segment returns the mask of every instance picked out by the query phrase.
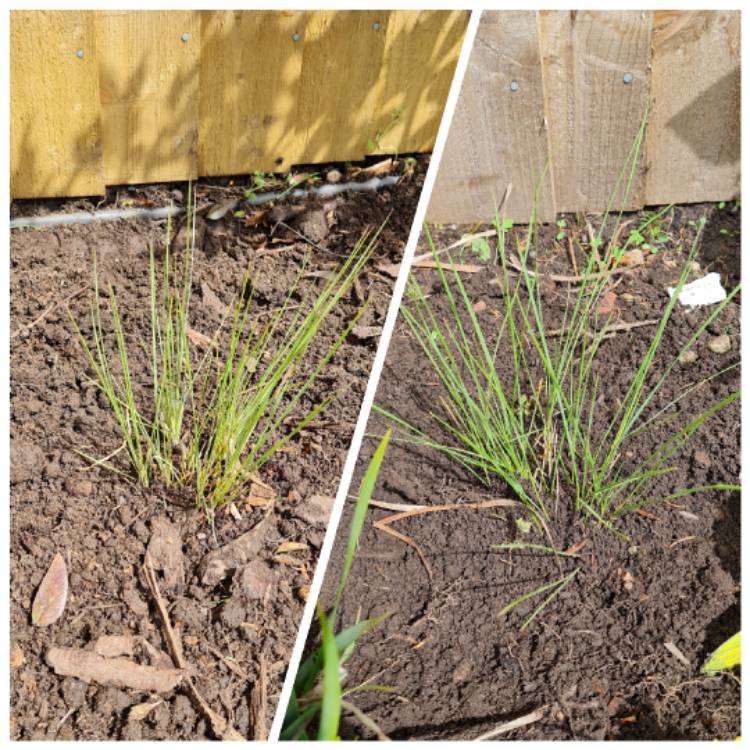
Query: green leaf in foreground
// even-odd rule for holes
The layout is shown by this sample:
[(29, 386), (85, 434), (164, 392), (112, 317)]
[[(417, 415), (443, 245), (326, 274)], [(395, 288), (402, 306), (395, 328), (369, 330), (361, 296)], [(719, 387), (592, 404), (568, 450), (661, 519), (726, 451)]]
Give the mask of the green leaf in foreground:
[(710, 656), (701, 669), (702, 673), (713, 674), (719, 672), (730, 670), (741, 663), (741, 633), (738, 632), (718, 647)]
[(321, 630), (323, 661), (323, 698), (321, 707), (318, 736), (318, 741), (329, 741), (338, 739), (338, 730), (341, 713), (341, 687), (339, 669), (339, 654), (337, 644), (329, 622), (319, 605), (318, 614)]
[(347, 546), (345, 554), (343, 567), (336, 593), (331, 618), (335, 622), (337, 612), (354, 558), (369, 504), (391, 434), (390, 428), (381, 440), (371, 460), (361, 484), (351, 524)]

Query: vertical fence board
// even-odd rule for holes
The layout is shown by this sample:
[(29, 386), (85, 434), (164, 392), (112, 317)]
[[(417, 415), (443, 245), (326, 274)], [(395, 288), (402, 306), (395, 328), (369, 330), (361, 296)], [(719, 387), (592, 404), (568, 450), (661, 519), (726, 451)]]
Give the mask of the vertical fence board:
[(469, 222), (487, 220), (494, 215), (494, 200), (500, 200), (508, 184), (512, 183), (512, 192), (504, 212), (516, 221), (527, 221), (531, 212), (535, 188), (539, 185), (538, 216), (546, 222), (555, 216), (555, 201), (550, 173), (546, 168), (548, 161), (548, 147), (536, 15), (535, 11), (484, 11), (482, 17), (430, 204), (429, 217), (431, 221)]
[[(95, 14), (99, 60), (105, 177), (108, 184), (179, 180), (197, 177), (198, 101), (198, 60), (200, 49), (199, 18), (191, 11), (100, 11)], [(184, 33), (188, 35), (186, 42), (181, 38)]]
[(625, 208), (636, 208), (643, 204), (644, 184), (644, 163), (642, 150), (635, 179), (628, 194), (623, 179), (615, 197), (615, 190), (647, 107), (652, 19), (651, 11), (624, 12), (614, 11), (540, 11), (540, 40), (558, 211), (603, 211), (614, 195), (616, 205)]
[(371, 143), (367, 148), (378, 154), (432, 151), (470, 15), (469, 11), (421, 11), (392, 11), (387, 25), (384, 56), (376, 86), (374, 117), (369, 128)]
[(295, 123), (299, 139), (297, 161), (313, 162), (360, 159), (366, 155), (368, 139), (373, 135), (368, 130), (373, 118), (375, 87), (383, 58), (389, 11), (308, 11), (304, 38), (299, 42), (303, 47), (303, 63)]
[[(202, 11), (202, 45), (200, 61), (200, 175), (225, 175), (246, 173), (252, 171), (281, 171), (291, 168), (299, 152), (296, 113), (303, 59), (303, 45), (306, 17), (305, 12), (271, 11)], [(299, 34), (299, 42), (292, 38)]]
[[(105, 185), (103, 172), (94, 22), (91, 12), (50, 11), (44, 12), (12, 11), (10, 27), (11, 64), (10, 69), (10, 105), (12, 114), (10, 132), (11, 194), (15, 197), (90, 195), (103, 194)], [(79, 49), (83, 57), (76, 56)]]
[(721, 200), (738, 193), (740, 186), (740, 11), (704, 12), (656, 11), (654, 24), (651, 102), (651, 109), (647, 140), (647, 157), (646, 202), (651, 204), (700, 200)]

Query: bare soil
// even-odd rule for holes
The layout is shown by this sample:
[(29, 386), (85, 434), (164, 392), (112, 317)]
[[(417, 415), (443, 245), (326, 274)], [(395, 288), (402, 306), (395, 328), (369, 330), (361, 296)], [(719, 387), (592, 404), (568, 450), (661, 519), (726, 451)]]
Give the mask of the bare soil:
[[(524, 536), (515, 522), (518, 513), (499, 509), (438, 512), (401, 520), (392, 527), (418, 544), (434, 574), (431, 582), (414, 549), (366, 524), (345, 595), (339, 628), (359, 618), (391, 613), (380, 627), (366, 636), (346, 664), (348, 688), (368, 681), (393, 687), (393, 692), (364, 692), (350, 698), (393, 739), (473, 739), (513, 719), (541, 709), (542, 718), (497, 738), (505, 740), (734, 739), (740, 730), (740, 687), (735, 675), (704, 676), (699, 669), (709, 653), (740, 628), (740, 493), (705, 492), (624, 516), (615, 524), (627, 541), (575, 515), (564, 496), (555, 504), (552, 532), (560, 550), (585, 540), (579, 561), (567, 561), (528, 551), (498, 552), (491, 545), (517, 540), (549, 544), (541, 535)], [(624, 322), (660, 317), (668, 285), (674, 285), (695, 232), (694, 219), (710, 212), (693, 278), (711, 269), (721, 272), (726, 288), (739, 279), (739, 212), (734, 206), (676, 206), (669, 228), (672, 249), (649, 255), (645, 266), (623, 275), (617, 287), (616, 315)], [(436, 452), (391, 441), (375, 492), (378, 501), (432, 505), (514, 497), (501, 481), (485, 488), (464, 469)], [(437, 409), (442, 386), (402, 320), (393, 335), (375, 402), (436, 437), (441, 437), (428, 413)], [(738, 401), (705, 424), (674, 460), (677, 472), (654, 483), (653, 497), (662, 497), (679, 487), (738, 482), (740, 467), (740, 410)], [(740, 359), (740, 307), (739, 294), (695, 345), (696, 361), (678, 366), (659, 400), (663, 405), (695, 383)], [(599, 356), (605, 401), (609, 403), (626, 388), (649, 343), (652, 328), (626, 331), (603, 343)], [(524, 603), (502, 619), (497, 614), (509, 602), (579, 566), (579, 574), (522, 633), (519, 628), (542, 597)], [(707, 312), (676, 307), (654, 371), (673, 358)], [(461, 276), (472, 299), (487, 304), (479, 318), (489, 331), (502, 306), (493, 270)], [(698, 412), (739, 386), (738, 368), (704, 385), (680, 402), (678, 420)], [(554, 245), (555, 226), (542, 229), (539, 271), (572, 274), (568, 249)], [(346, 509), (324, 585), (323, 602), (330, 602), (338, 579), (351, 509)], [(357, 486), (387, 420), (373, 412), (352, 490)], [(446, 297), (434, 271), (416, 270), (437, 309), (447, 315)], [(545, 303), (552, 318), (563, 310), (565, 285), (552, 282), (545, 287)], [(434, 230), (438, 249), (470, 229), (452, 226)], [(630, 447), (629, 461), (645, 456), (660, 436), (655, 434)], [(732, 349), (720, 355), (707, 348), (710, 337), (728, 333)], [(345, 716), (342, 737), (369, 737), (365, 728)], [(387, 510), (370, 509), (371, 522), (391, 515)], [(497, 366), (506, 376), (510, 364), (499, 356)], [(665, 644), (673, 644), (684, 659), (674, 655)], [(469, 251), (462, 260), (477, 263)]]
[[(364, 336), (350, 335), (310, 394), (314, 401), (338, 392), (338, 401), (264, 468), (262, 479), (276, 495), (258, 554), (272, 583), (269, 595), (247, 598), (237, 570), (213, 585), (203, 584), (199, 566), (205, 556), (255, 527), (266, 511), (251, 506), (238, 508), (240, 517), (220, 512), (213, 532), (189, 495), (138, 486), (129, 476), (92, 466), (78, 451), (102, 458), (120, 444), (115, 419), (103, 397), (89, 381), (86, 363), (65, 309), (85, 321), (90, 300), (92, 255), (96, 251), (101, 280), (114, 283), (126, 330), (148, 330), (148, 245), (163, 243), (165, 222), (126, 221), (11, 232), (11, 640), (23, 653), (23, 663), (11, 671), (11, 739), (79, 740), (136, 739), (198, 740), (213, 737), (209, 725), (181, 687), (171, 692), (142, 720), (127, 720), (130, 707), (151, 699), (137, 690), (108, 687), (56, 675), (44, 658), (50, 647), (90, 648), (101, 634), (145, 637), (158, 650), (167, 646), (142, 572), (144, 553), (159, 518), (178, 526), (184, 558), (184, 587), (164, 595), (198, 688), (212, 709), (248, 739), (263, 734), (270, 724), (327, 523), (330, 502), (310, 498), (334, 495), (391, 295), (393, 278), (377, 267), (400, 262), (429, 158), (421, 156), (395, 187), (375, 192), (348, 193), (324, 204), (309, 201), (284, 214), (286, 226), (276, 224), (277, 214), (260, 218), (244, 201), (236, 180), (201, 181), (197, 188), (199, 207), (237, 197), (245, 219), (230, 212), (219, 221), (198, 220), (190, 326), (209, 336), (217, 329), (225, 308), (237, 298), (248, 266), (256, 279), (254, 303), (259, 316), (279, 307), (307, 258), (306, 271), (328, 271), (346, 257), (363, 231), (388, 221), (374, 256), (353, 291), (327, 321), (311, 355), (320, 357), (367, 298), (370, 303), (360, 325), (371, 327)], [(55, 552), (62, 553), (69, 571), (70, 593), (63, 617), (49, 627), (33, 627), (30, 621), (31, 600)], [(188, 193), (185, 184), (113, 189), (101, 206), (184, 204)], [(17, 202), (10, 209), (13, 216), (96, 208), (92, 200)], [(255, 716), (250, 704), (253, 687), (260, 694), (260, 662), (267, 664), (267, 702)], [(314, 293), (320, 278), (304, 277), (301, 294)], [(275, 552), (283, 542), (298, 542), (297, 549), (281, 555)], [(148, 365), (144, 354), (133, 369), (147, 377)]]

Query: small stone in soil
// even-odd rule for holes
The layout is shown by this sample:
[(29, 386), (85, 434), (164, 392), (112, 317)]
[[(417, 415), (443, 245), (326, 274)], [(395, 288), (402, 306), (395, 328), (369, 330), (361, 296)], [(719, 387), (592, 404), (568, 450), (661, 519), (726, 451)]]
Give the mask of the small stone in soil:
[(728, 352), (731, 348), (731, 338), (727, 335), (723, 335), (712, 338), (707, 344), (710, 350), (718, 354), (722, 354)]
[(698, 358), (697, 353), (693, 350), (688, 350), (680, 355), (678, 359), (681, 364), (689, 364), (695, 362)]
[(709, 468), (711, 464), (710, 458), (707, 452), (698, 450), (693, 453), (693, 460), (700, 466), (705, 468)]

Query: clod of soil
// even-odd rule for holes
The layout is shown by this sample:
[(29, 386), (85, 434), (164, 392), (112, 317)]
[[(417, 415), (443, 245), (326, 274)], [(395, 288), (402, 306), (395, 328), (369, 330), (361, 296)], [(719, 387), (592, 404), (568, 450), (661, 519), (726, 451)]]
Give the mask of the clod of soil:
[[(93, 469), (80, 452), (102, 458), (118, 448), (117, 426), (108, 405), (89, 380), (84, 357), (71, 327), (66, 306), (78, 320), (87, 315), (94, 250), (101, 277), (115, 286), (126, 332), (148, 321), (148, 244), (163, 244), (164, 222), (115, 222), (11, 233), (11, 629), (14, 651), (11, 681), (11, 738), (16, 739), (110, 740), (200, 740), (214, 736), (207, 719), (180, 685), (152, 699), (145, 684), (138, 688), (99, 682), (90, 670), (57, 675), (46, 661), (51, 648), (58, 666), (60, 653), (75, 654), (92, 668), (94, 645), (102, 636), (135, 637), (149, 651), (148, 668), (173, 668), (142, 569), (147, 548), (159, 573), (161, 590), (198, 690), (210, 707), (245, 737), (257, 737), (269, 728), (304, 604), (298, 593), (312, 580), (329, 508), (318, 499), (335, 495), (378, 339), (350, 337), (309, 395), (316, 400), (337, 392), (340, 399), (269, 463), (247, 505), (217, 517), (215, 535), (188, 495), (156, 488), (146, 489), (101, 467)], [(365, 228), (376, 228), (390, 215), (373, 260), (323, 331), (316, 350), (322, 352), (367, 298), (370, 302), (361, 325), (382, 325), (391, 296), (393, 279), (378, 272), (377, 264), (401, 261), (429, 157), (419, 156), (416, 170), (391, 189), (342, 195), (325, 212), (327, 232), (318, 232), (313, 246), (298, 223), (292, 232), (261, 217), (255, 222), (229, 211), (215, 222), (203, 218), (203, 207), (233, 198), (245, 209), (242, 189), (228, 179), (197, 184), (199, 210), (190, 327), (210, 336), (239, 292), (248, 264), (256, 274), (256, 310), (263, 315), (283, 301), (306, 256), (309, 271), (328, 271), (346, 257)], [(30, 604), (56, 551), (66, 559), (70, 594), (62, 617), (45, 628), (32, 626)], [(108, 198), (117, 205), (157, 205), (186, 200), (188, 191), (170, 186), (112, 189)], [(10, 207), (14, 216), (96, 208), (88, 200), (19, 202)], [(232, 545), (261, 523), (263, 532), (241, 556)], [(286, 556), (274, 554), (281, 543), (294, 541), (301, 545)], [(313, 292), (321, 281), (312, 276), (302, 281), (302, 291)], [(321, 205), (302, 205), (298, 213), (318, 216)], [(134, 364), (147, 373), (146, 352)]]
[[(349, 697), (392, 739), (474, 739), (519, 718), (498, 740), (734, 739), (740, 730), (740, 686), (734, 675), (705, 676), (699, 669), (710, 652), (739, 629), (740, 499), (737, 493), (705, 492), (623, 517), (617, 527), (630, 538), (627, 542), (567, 511), (562, 497), (553, 528), (560, 549), (578, 550), (582, 570), (522, 634), (519, 627), (537, 602), (526, 601), (503, 619), (498, 611), (517, 597), (560, 577), (557, 559), (532, 551), (498, 552), (491, 546), (523, 537), (513, 512), (480, 510), (438, 512), (402, 520), (395, 527), (419, 545), (433, 573), (432, 583), (414, 549), (372, 527), (390, 512), (371, 509), (344, 596), (339, 626), (387, 612), (393, 614), (363, 639), (347, 663), (347, 688), (372, 680), (394, 691), (357, 693)], [(484, 488), (462, 468), (436, 452), (391, 442), (374, 495), (381, 502), (435, 505), (514, 496), (501, 481)], [(429, 412), (436, 410), (442, 386), (402, 320), (394, 332), (375, 402), (431, 435), (437, 433)], [(675, 487), (737, 482), (740, 468), (740, 410), (737, 402), (706, 423), (674, 461), (676, 473), (655, 483), (654, 497), (662, 497)], [(648, 253), (645, 265), (623, 274), (612, 303), (622, 322), (657, 318), (686, 256), (684, 252)], [(695, 344), (695, 357), (683, 359), (659, 401), (663, 404), (692, 385), (736, 361), (740, 348), (739, 295)], [(649, 343), (648, 327), (624, 331), (605, 342), (599, 354), (610, 399), (625, 388)], [(714, 211), (703, 238), (695, 276), (719, 270), (726, 288), (731, 288), (739, 249), (713, 228), (715, 220), (739, 238), (739, 211)], [(500, 291), (490, 270), (461, 276), (480, 319), (489, 329), (501, 309)], [(706, 383), (680, 403), (680, 415), (696, 413), (740, 385), (736, 368)], [(663, 341), (662, 363), (672, 359), (706, 313), (677, 307)], [(542, 229), (541, 272), (572, 274), (567, 248), (552, 249), (556, 226)], [(669, 232), (689, 248), (697, 217), (714, 206), (678, 206)], [(347, 534), (339, 532), (325, 580), (322, 601), (331, 603), (340, 571)], [(436, 306), (445, 313), (447, 304), (434, 270), (415, 271)], [(553, 315), (562, 313), (562, 286), (553, 282), (544, 289), (545, 304)], [(341, 732), (344, 738), (371, 737), (354, 718), (345, 716)], [(450, 227), (437, 231), (436, 247), (444, 247), (461, 236), (463, 228)], [(352, 487), (357, 487), (377, 441), (366, 441)], [(712, 351), (706, 343), (718, 335), (731, 340), (731, 351)], [(385, 419), (373, 413), (367, 432), (378, 436), (388, 426)], [(469, 249), (455, 261), (478, 263)], [(348, 506), (339, 529), (347, 530), (352, 511)], [(649, 452), (645, 440), (633, 450)], [(510, 364), (498, 358), (501, 370)]]

